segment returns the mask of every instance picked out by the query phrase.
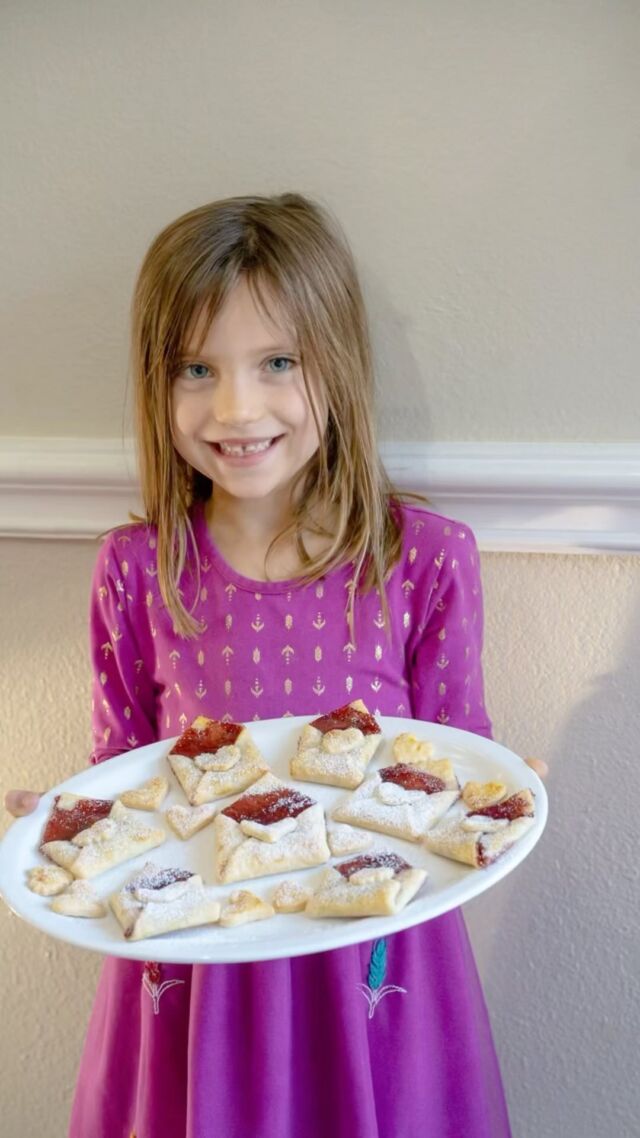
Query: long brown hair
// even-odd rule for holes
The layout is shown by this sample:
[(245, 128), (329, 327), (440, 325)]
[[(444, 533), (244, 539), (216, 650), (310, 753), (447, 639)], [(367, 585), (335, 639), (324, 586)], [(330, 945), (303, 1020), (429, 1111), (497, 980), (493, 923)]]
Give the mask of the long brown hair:
[[(298, 475), (292, 496), (292, 522), (273, 544), (286, 535), (293, 535), (304, 571), (301, 580), (311, 582), (350, 560), (355, 565), (346, 613), (352, 630), (355, 592), (378, 588), (386, 620), (385, 579), (400, 557), (401, 527), (390, 501), (394, 493), (378, 457), (373, 420), (374, 386), (371, 348), (366, 312), (352, 254), (338, 224), (321, 206), (296, 193), (270, 197), (244, 196), (216, 201), (183, 215), (162, 231), (153, 242), (142, 265), (133, 299), (132, 369), (134, 374), (142, 492), (147, 522), (157, 527), (158, 582), (177, 631), (186, 636), (198, 634), (198, 624), (184, 604), (177, 585), (192, 547), (198, 573), (197, 552), (189, 515), (194, 502), (210, 497), (212, 482), (192, 469), (173, 447), (171, 431), (171, 385), (185, 344), (197, 321), (204, 316), (207, 328), (242, 275), (246, 279), (258, 304), (268, 313), (268, 297), (275, 299), (297, 333), (307, 394), (319, 427), (311, 375), (317, 377), (329, 417), (318, 450)], [(321, 533), (330, 541), (315, 560), (306, 553), (303, 531)], [(333, 519), (331, 534), (319, 520), (329, 516)]]

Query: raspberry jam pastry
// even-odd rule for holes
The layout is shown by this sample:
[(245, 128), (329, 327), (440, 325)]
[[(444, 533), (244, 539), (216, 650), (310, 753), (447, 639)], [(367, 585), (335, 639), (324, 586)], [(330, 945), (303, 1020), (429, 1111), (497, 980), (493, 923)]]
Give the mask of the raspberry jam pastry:
[(354, 789), (362, 782), (368, 765), (382, 739), (381, 729), (362, 701), (356, 700), (312, 721), (303, 727), (295, 757), (291, 761), (290, 772), (293, 778)]
[(149, 861), (131, 876), (120, 890), (110, 895), (110, 905), (123, 930), (125, 938), (133, 941), (183, 929), (217, 922), (220, 915), (220, 904), (213, 896), (214, 888), (205, 886), (200, 876), (186, 869), (170, 868), (161, 868)]
[(380, 852), (361, 855), (332, 867), (325, 872), (323, 880), (308, 902), (305, 912), (310, 917), (354, 917), (394, 915), (400, 912), (415, 895), (427, 877), (427, 871), (410, 866), (400, 855), (389, 852)]
[(334, 810), (333, 819), (349, 823), (368, 829), (418, 842), (430, 827), (442, 817), (460, 795), (459, 785), (449, 760), (440, 760), (448, 765), (440, 767), (442, 778), (416, 766), (400, 763), (379, 770), (367, 778), (357, 790)]
[(330, 852), (327, 842), (323, 809), (320, 804), (269, 774), (253, 785), (250, 791), (216, 815), (213, 823), (216, 834), (216, 868), (218, 879), (225, 883), (315, 866), (329, 860)]
[(127, 808), (119, 801), (103, 800), (83, 798), (69, 793), (64, 793), (55, 797), (53, 807), (44, 831), (41, 850), (49, 859), (68, 871), (77, 879), (91, 878), (127, 860), (149, 851), (164, 842), (166, 835), (165, 831), (141, 822), (137, 814)]
[[(474, 790), (474, 806), (469, 810), (463, 798), (449, 815), (424, 836), (425, 847), (432, 852), (477, 868), (483, 868), (492, 864), (522, 837), (533, 826), (535, 818), (534, 794), (528, 789), (523, 789), (490, 805), (483, 804)], [(486, 784), (491, 788), (497, 784)]]
[(244, 790), (269, 769), (244, 725), (231, 722), (223, 722), (198, 716), (177, 740), (168, 756), (169, 763), (191, 805), (197, 806)]

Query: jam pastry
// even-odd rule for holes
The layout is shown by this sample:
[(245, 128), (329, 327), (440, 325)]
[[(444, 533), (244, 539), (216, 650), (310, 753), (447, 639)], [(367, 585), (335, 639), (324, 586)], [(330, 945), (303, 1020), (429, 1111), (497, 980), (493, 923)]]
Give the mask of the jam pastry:
[(449, 766), (440, 769), (446, 778), (439, 777), (415, 766), (399, 763), (379, 770), (365, 780), (362, 786), (334, 810), (333, 819), (413, 841), (419, 841), (426, 832), (451, 806), (460, 795), (459, 785), (449, 760), (442, 760)]
[(368, 765), (382, 739), (381, 729), (362, 701), (357, 700), (311, 722), (303, 727), (295, 757), (291, 761), (290, 772), (293, 778), (354, 789), (362, 782)]
[(266, 919), (274, 916), (274, 908), (249, 891), (245, 890), (239, 890), (232, 893), (222, 909), (220, 919), (220, 925), (224, 927), (230, 927)]
[(215, 816), (214, 823), (216, 834), (216, 867), (218, 879), (226, 883), (318, 865), (330, 859), (330, 851), (327, 843), (323, 809), (320, 804), (283, 783), (271, 774), (267, 774), (251, 787), (250, 791)]
[(165, 798), (169, 788), (168, 780), (158, 775), (148, 780), (139, 787), (123, 792), (118, 796), (121, 802), (128, 808), (141, 810), (152, 811), (158, 810)]
[(198, 716), (176, 742), (168, 756), (169, 764), (181, 785), (190, 804), (195, 806), (243, 791), (269, 769), (244, 725)]
[(323, 881), (308, 903), (305, 912), (310, 917), (355, 917), (393, 915), (401, 911), (415, 895), (427, 876), (426, 871), (412, 867), (397, 854), (388, 852), (364, 854), (326, 870)]
[(462, 801), (436, 826), (425, 835), (424, 840), (427, 849), (435, 853), (477, 868), (489, 866), (526, 833), (534, 823), (535, 806), (533, 793), (528, 789), (523, 789), (496, 803), (466, 810)]
[(165, 831), (141, 823), (136, 814), (129, 810), (119, 801), (86, 799), (66, 792), (56, 797), (44, 833), (41, 851), (54, 862), (70, 872), (74, 878), (89, 879), (123, 862), (146, 852), (162, 843), (166, 837)]
[(93, 888), (87, 881), (75, 880), (60, 894), (53, 899), (50, 906), (51, 910), (61, 915), (84, 918), (103, 918), (107, 912), (106, 906), (100, 901)]
[(213, 896), (213, 888), (204, 886), (201, 876), (184, 869), (160, 867), (149, 861), (128, 879), (123, 888), (111, 895), (110, 900), (111, 907), (123, 929), (124, 937), (133, 941), (183, 929), (216, 923), (220, 915), (220, 904)]

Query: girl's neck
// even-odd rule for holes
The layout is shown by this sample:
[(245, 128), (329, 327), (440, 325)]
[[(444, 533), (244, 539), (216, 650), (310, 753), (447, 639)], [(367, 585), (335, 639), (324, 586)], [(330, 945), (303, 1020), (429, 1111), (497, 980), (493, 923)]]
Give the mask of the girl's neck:
[[(215, 490), (206, 504), (205, 513), (208, 529), (221, 556), (238, 573), (253, 580), (288, 580), (299, 576), (305, 569), (298, 553), (293, 535), (289, 535), (275, 546), (268, 558), (268, 578), (264, 563), (271, 543), (292, 523), (291, 505), (287, 498), (244, 501)], [(304, 535), (305, 546), (312, 557), (318, 556), (328, 544), (328, 540), (311, 533)]]

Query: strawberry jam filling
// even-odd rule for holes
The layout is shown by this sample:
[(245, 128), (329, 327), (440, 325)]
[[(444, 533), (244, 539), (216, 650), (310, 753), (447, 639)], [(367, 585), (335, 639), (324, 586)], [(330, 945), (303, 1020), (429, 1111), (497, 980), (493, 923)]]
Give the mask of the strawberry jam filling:
[(371, 868), (388, 867), (393, 868), (395, 874), (410, 868), (408, 863), (398, 855), (393, 853), (381, 853), (377, 854), (363, 854), (334, 867), (347, 880), (355, 873), (363, 869)]
[(294, 818), (314, 804), (313, 800), (298, 792), (287, 788), (283, 790), (278, 789), (260, 794), (247, 794), (225, 809), (221, 813), (237, 822), (250, 820), (265, 825), (277, 822), (287, 817)]
[(529, 795), (518, 792), (502, 802), (494, 805), (472, 811), (471, 814), (496, 819), (514, 820), (521, 817), (533, 817), (533, 807)]
[(311, 725), (324, 734), (331, 730), (353, 728), (358, 728), (365, 735), (378, 734), (382, 731), (373, 716), (349, 705), (345, 705), (313, 721)]
[(225, 723), (210, 719), (206, 725), (200, 728), (190, 727), (178, 739), (171, 753), (191, 758), (204, 754), (214, 754), (221, 748), (235, 743), (243, 729), (242, 725), (234, 723)]
[(440, 792), (446, 790), (446, 785), (443, 780), (432, 774), (418, 769), (407, 764), (400, 763), (391, 767), (383, 768), (378, 772), (382, 781), (394, 783), (407, 790), (419, 790), (429, 794)]
[(154, 873), (140, 876), (131, 881), (126, 887), (127, 891), (132, 892), (139, 889), (159, 890), (176, 882), (184, 881), (194, 875), (190, 870), (171, 868), (161, 869)]
[(42, 843), (61, 840), (70, 840), (79, 833), (110, 814), (113, 804), (113, 800), (102, 800), (86, 798), (79, 799), (71, 809), (61, 809), (58, 805), (61, 795), (55, 797), (53, 808), (45, 827)]

